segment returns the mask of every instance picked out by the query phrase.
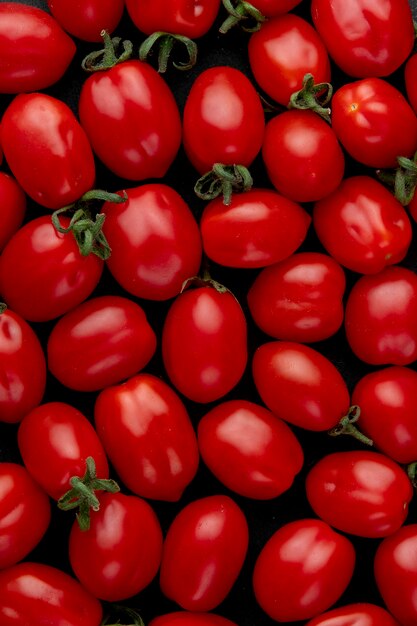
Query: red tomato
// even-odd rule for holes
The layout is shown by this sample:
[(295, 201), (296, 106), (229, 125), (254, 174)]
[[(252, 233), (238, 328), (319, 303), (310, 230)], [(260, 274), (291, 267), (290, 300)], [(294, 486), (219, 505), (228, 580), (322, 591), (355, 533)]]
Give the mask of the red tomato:
[(86, 135), (71, 110), (64, 102), (43, 93), (33, 93), (16, 96), (3, 115), (1, 129), (1, 143), (5, 157), (13, 174), (26, 193), (39, 204), (50, 209), (59, 209), (76, 201), (94, 185), (95, 175), (94, 158)]
[(109, 388), (99, 393), (95, 407), (95, 420), (97, 432), (116, 471), (127, 488), (139, 495), (147, 498), (170, 501), (177, 501), (196, 473), (198, 464), (198, 450), (196, 436), (187, 412), (183, 404), (175, 392), (160, 379), (148, 374), (140, 374), (121, 385)]
[(38, 544), (44, 535), (49, 525), (50, 519), (50, 506), (48, 497), (35, 482), (25, 468), (20, 465), (14, 463), (0, 462), (0, 570), (11, 566), (26, 557)]
[(336, 602), (345, 590), (352, 576), (355, 562), (355, 549), (349, 540), (332, 529), (323, 520), (303, 519), (286, 524), (276, 531), (265, 545), (259, 555), (254, 568), (253, 583), (256, 599), (263, 610), (274, 620), (284, 622), (306, 620), (326, 610)]
[(6, 173), (0, 172), (0, 253), (12, 235), (18, 230), (22, 223), (26, 212), (26, 197), (23, 191), (15, 180)]
[(55, 83), (63, 76), (74, 56), (76, 51), (75, 45), (71, 38), (66, 35), (54, 18), (44, 11), (34, 7), (18, 2), (1, 2), (0, 7), (0, 57), (2, 61), (0, 68), (0, 93), (9, 93), (14, 94), (24, 92), (41, 90)]
[(54, 567), (38, 563), (24, 562), (0, 572), (0, 618), (2, 626), (44, 626), (48, 624), (65, 624), (65, 626), (100, 626), (102, 617), (102, 609), (99, 601), (88, 592), (75, 580), (67, 574)]
[(160, 178), (164, 176), (175, 158), (181, 142), (181, 122), (177, 104), (171, 91), (158, 72), (146, 63), (138, 60), (131, 60), (116, 65), (110, 69), (92, 74), (83, 84), (79, 101), (79, 118), (97, 157), (114, 173), (122, 178), (138, 181), (148, 178)]
[(407, 365), (417, 359), (417, 275), (405, 267), (393, 266), (384, 269), (377, 274), (361, 277), (353, 287), (347, 299), (345, 311), (345, 323), (346, 337), (353, 352), (364, 362), (374, 365)]
[(159, 184), (148, 184), (126, 190), (128, 200), (122, 204), (116, 205), (109, 203), (103, 204), (102, 212), (107, 216), (103, 229), (113, 253), (107, 262), (109, 270), (124, 289), (135, 296), (153, 300), (166, 300), (175, 296), (180, 292), (184, 281), (198, 272), (201, 260), (201, 240), (197, 223), (191, 211), (179, 194), (170, 186)]
[(412, 227), (406, 211), (390, 192), (382, 184), (368, 176), (355, 176), (344, 180), (332, 194), (315, 204), (313, 212), (313, 222), (315, 230), (321, 242), (328, 252), (340, 263), (349, 269), (364, 274), (371, 274), (379, 272), (388, 265), (398, 263), (405, 257), (412, 239)]
[(309, 621), (305, 626), (399, 626), (398, 622), (384, 609), (376, 605), (368, 603), (355, 603), (333, 609)]
[(249, 268), (263, 267), (282, 260), (294, 252), (305, 239), (311, 220), (307, 212), (297, 204), (271, 190), (263, 189), (252, 189), (243, 194), (233, 194), (230, 205), (226, 206), (221, 198), (216, 198), (206, 205), (201, 216), (200, 226), (204, 250), (207, 256), (215, 262), (228, 267)]
[[(11, 238), (0, 257), (0, 293), (9, 306), (23, 317), (31, 321), (45, 321), (53, 319), (65, 313), (88, 297), (97, 285), (103, 271), (103, 262), (95, 255), (81, 256), (76, 241), (71, 233), (66, 234), (58, 233), (52, 224), (50, 216), (42, 216), (27, 223)], [(61, 224), (66, 228), (69, 224), (69, 218), (61, 218)]]
[(269, 178), (276, 189), (285, 196), (297, 202), (308, 202), (322, 199), (335, 190), (341, 181), (344, 173), (345, 162), (342, 150), (332, 129), (320, 116), (311, 111), (291, 110), (274, 117), (266, 126), (265, 136), (262, 151), (263, 158)]
[(410, 6), (407, 0), (386, 0), (382, 3), (377, 0), (312, 0), (311, 9), (314, 24), (334, 61), (346, 74), (357, 77), (387, 76), (399, 67), (409, 55), (413, 47), (414, 41), (413, 21)]
[(46, 382), (46, 366), (44, 353), (38, 338), (30, 326), (17, 314), (7, 308), (4, 312), (0, 313), (0, 422), (15, 423), (20, 422), (24, 415), (40, 403), (44, 394)]
[(303, 78), (308, 72), (314, 76), (315, 83), (330, 82), (330, 65), (327, 53), (323, 43), (315, 30), (307, 21), (293, 14), (286, 14), (267, 21), (251, 36), (248, 49), (250, 66), (256, 81), (263, 90), (278, 103), (287, 106), (293, 93), (302, 88)]
[(184, 507), (171, 524), (165, 539), (160, 572), (160, 586), (163, 593), (186, 610), (195, 611), (208, 611), (216, 607), (226, 598), (237, 578), (243, 565), (248, 547), (248, 526), (244, 515), (235, 502), (227, 496), (215, 495), (196, 500)]
[(348, 153), (357, 161), (371, 167), (380, 168), (394, 168), (398, 166), (397, 156), (411, 157), (417, 149), (417, 117), (402, 94), (394, 87), (386, 81), (378, 78), (368, 78), (352, 83), (345, 84), (336, 91), (332, 99), (332, 127), (338, 138)]
[(157, 573), (161, 559), (163, 537), (159, 522), (151, 506), (143, 499), (130, 495), (104, 493), (100, 495), (100, 510), (91, 515), (91, 525), (89, 531), (82, 531), (77, 522), (74, 522), (69, 538), (69, 556), (72, 569), (84, 588), (98, 598), (112, 602), (121, 600), (133, 596), (148, 586)]
[(235, 623), (225, 618), (215, 614), (209, 613), (204, 613), (180, 611), (176, 611), (155, 618), (149, 622), (149, 626), (237, 626)]
[(278, 496), (290, 488), (296, 475), (301, 470), (304, 458), (302, 449), (296, 437), (286, 423), (261, 406), (245, 400), (232, 400), (218, 405), (201, 418), (198, 427), (198, 443), (203, 460), (216, 477), (228, 488), (243, 496), (258, 499), (270, 499)]
[(101, 30), (105, 30), (109, 33), (113, 32), (119, 23), (123, 13), (124, 5), (124, 0), (47, 0), (48, 6), (52, 14), (65, 30), (79, 39), (87, 41), (102, 42)]
[(417, 112), (417, 91), (416, 87), (417, 79), (417, 53), (411, 55), (405, 65), (404, 70), (405, 86), (407, 98), (410, 104), (414, 111)]
[(27, 413), (20, 425), (18, 432), (18, 445), (24, 464), (32, 476), (50, 497), (57, 500), (71, 488), (69, 481), (71, 477), (76, 476), (82, 477), (85, 473), (87, 457), (92, 457), (95, 462), (98, 478), (108, 478), (109, 472), (107, 460), (103, 447), (94, 429), (88, 419), (79, 411), (70, 405), (60, 402), (49, 402), (38, 407)]
[(294, 8), (300, 4), (301, 0), (253, 0), (253, 5), (261, 12), (263, 16), (270, 18), (286, 13)]
[(215, 163), (230, 165), (238, 164), (246, 167), (250, 165), (261, 148), (265, 123), (261, 100), (249, 79), (239, 69), (223, 66), (217, 66), (205, 70), (199, 75), (193, 84), (186, 101), (183, 117), (183, 140), (186, 153), (193, 166), (202, 174), (210, 171)]
[(349, 393), (345, 382), (333, 363), (316, 350), (302, 344), (285, 341), (275, 341), (261, 345), (255, 352), (252, 365), (255, 385), (263, 401), (270, 410), (283, 420), (308, 430), (321, 431), (334, 427), (349, 410)]
[(254, 321), (261, 330), (269, 335), (278, 339), (303, 343), (320, 341), (334, 335), (343, 323), (344, 309), (342, 300), (346, 282), (343, 270), (331, 257), (317, 252), (306, 252), (293, 255), (278, 263), (264, 269), (258, 274), (247, 295), (249, 308)]
[(204, 403), (219, 399), (235, 387), (243, 375), (247, 362), (247, 329), (245, 316), (237, 300), (229, 291), (221, 291), (211, 286), (195, 287), (182, 293), (172, 304), (165, 319), (162, 336), (162, 353), (165, 370), (172, 383), (181, 394), (194, 401)]
[(148, 322), (144, 311), (138, 304), (126, 298), (115, 296), (103, 296), (88, 300), (69, 312), (56, 323), (48, 339), (47, 350), (49, 371), (66, 387), (80, 391), (95, 391), (129, 378), (145, 367), (155, 352), (156, 346), (156, 336)]
[(413, 488), (407, 475), (400, 466), (384, 455), (369, 450), (356, 450), (330, 454), (320, 459), (310, 471), (306, 480), (306, 491), (308, 500), (315, 513), (324, 521), (343, 532), (364, 537), (384, 537), (396, 531), (404, 522), (408, 513), (408, 505), (413, 495)]

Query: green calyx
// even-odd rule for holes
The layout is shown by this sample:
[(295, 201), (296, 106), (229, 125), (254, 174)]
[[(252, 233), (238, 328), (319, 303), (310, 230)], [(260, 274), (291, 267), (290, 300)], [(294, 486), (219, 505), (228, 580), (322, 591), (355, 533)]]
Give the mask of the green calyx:
[(7, 307), (8, 306), (4, 303), (0, 302), (0, 315), (6, 311)]
[(267, 19), (256, 7), (246, 0), (222, 0), (224, 8), (225, 8), (229, 15), (220, 27), (219, 32), (223, 34), (227, 33), (230, 29), (239, 24), (245, 32), (255, 32), (259, 30), (262, 24)]
[(223, 202), (226, 206), (230, 205), (233, 191), (243, 192), (250, 190), (253, 184), (253, 180), (248, 169), (241, 165), (226, 165), (219, 163), (215, 163), (211, 171), (203, 175), (195, 184), (194, 191), (199, 198), (205, 200), (211, 200), (223, 194)]
[(315, 84), (313, 74), (307, 73), (303, 79), (302, 88), (298, 91), (292, 94), (288, 105), (288, 109), (310, 110), (316, 113), (330, 123), (331, 119), (330, 117), (331, 111), (328, 106), (333, 94), (333, 88), (331, 84), (325, 82)]
[(329, 436), (349, 435), (369, 446), (373, 446), (373, 441), (362, 433), (360, 431), (354, 424), (359, 420), (361, 411), (359, 406), (354, 405), (349, 408), (347, 415), (342, 418), (337, 426), (328, 431)]
[(183, 71), (191, 69), (196, 63), (197, 59), (197, 46), (195, 42), (187, 37), (180, 35), (160, 31), (152, 34), (144, 40), (139, 49), (139, 58), (143, 61), (147, 60), (152, 50), (156, 47), (159, 49), (158, 56), (158, 73), (165, 73), (167, 69), (172, 50), (176, 44), (180, 44), (185, 47), (187, 56), (186, 61), (177, 63), (173, 61), (172, 63), (175, 68)]
[(100, 33), (103, 38), (104, 47), (100, 50), (92, 52), (83, 59), (81, 66), (84, 71), (91, 73), (98, 71), (102, 71), (110, 69), (118, 64), (128, 60), (132, 56), (133, 50), (133, 44), (128, 40), (123, 40), (118, 37), (111, 38), (107, 31), (104, 30)]
[(408, 206), (414, 196), (417, 184), (417, 152), (412, 159), (400, 156), (397, 159), (399, 167), (394, 170), (377, 170), (378, 178), (387, 185), (393, 188), (396, 199), (404, 206)]
[(106, 617), (100, 626), (145, 626), (142, 619), (137, 611), (128, 607), (116, 605), (111, 605), (111, 613), (120, 614), (127, 617), (128, 623), (123, 616), (115, 622), (114, 622), (112, 617)]

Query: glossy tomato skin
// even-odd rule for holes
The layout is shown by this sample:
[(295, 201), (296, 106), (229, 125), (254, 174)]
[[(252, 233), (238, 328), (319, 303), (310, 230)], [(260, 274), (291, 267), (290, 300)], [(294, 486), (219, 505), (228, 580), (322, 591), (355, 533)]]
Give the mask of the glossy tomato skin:
[(14, 176), (26, 193), (36, 202), (42, 206), (51, 209), (59, 209), (76, 201), (95, 184), (95, 167), (93, 155), (87, 136), (69, 107), (62, 101), (43, 93), (31, 93), (17, 95), (7, 108), (2, 118), (1, 131), (1, 144), (5, 157)]
[(108, 295), (90, 299), (69, 312), (56, 323), (48, 339), (47, 348), (49, 371), (66, 387), (79, 391), (96, 391), (119, 382), (132, 376), (144, 368), (154, 354), (156, 347), (156, 336), (147, 319), (143, 308), (128, 298)]
[(414, 38), (412, 14), (407, 0), (388, 0), (382, 4), (377, 0), (334, 0), (330, 3), (326, 0), (312, 0), (311, 11), (314, 24), (334, 61), (347, 74), (357, 78), (387, 76), (399, 67), (408, 57), (413, 47)]
[(123, 0), (47, 0), (49, 9), (55, 18), (68, 33), (82, 40), (92, 42), (102, 42), (101, 30), (105, 30), (109, 33), (113, 32), (119, 23), (123, 13), (124, 4)]
[(252, 368), (255, 385), (263, 401), (270, 410), (282, 419), (294, 425), (313, 431), (322, 431), (334, 427), (348, 411), (350, 405), (348, 389), (343, 378), (332, 362), (319, 352), (310, 347), (300, 343), (284, 341), (274, 341), (261, 345), (254, 353)]
[(337, 188), (343, 177), (345, 165), (342, 149), (332, 128), (318, 115), (311, 111), (291, 110), (280, 114), (267, 123), (262, 150), (262, 156), (269, 178), (276, 189), (285, 196), (297, 202), (307, 202), (319, 200), (327, 196)]
[(344, 272), (338, 263), (329, 256), (318, 252), (303, 252), (295, 254), (280, 262), (263, 269), (258, 275), (250, 288), (247, 296), (250, 312), (256, 324), (263, 332), (277, 339), (306, 343), (324, 340), (336, 333), (343, 323), (344, 312), (343, 299), (346, 283)]
[(162, 353), (165, 370), (174, 387), (186, 397), (196, 402), (206, 403), (219, 399), (235, 387), (243, 375), (247, 362), (247, 328), (245, 316), (239, 303), (229, 291), (218, 291), (215, 287), (203, 286), (184, 291), (172, 304), (165, 319), (162, 335)]
[(0, 316), (0, 421), (8, 423), (19, 423), (26, 413), (38, 405), (41, 401), (45, 391), (46, 381), (46, 365), (44, 353), (38, 338), (30, 326), (16, 313), (7, 308)]
[(338, 138), (348, 153), (357, 161), (371, 167), (380, 168), (394, 168), (398, 166), (397, 156), (411, 157), (417, 149), (417, 117), (405, 98), (399, 90), (383, 79), (377, 78), (368, 78), (351, 83), (344, 84), (334, 94), (332, 98), (332, 127)]
[(404, 72), (405, 86), (407, 98), (414, 112), (417, 112), (417, 91), (416, 87), (417, 69), (417, 54), (412, 54), (407, 61), (404, 68)]
[[(244, 514), (233, 500), (227, 496), (215, 495), (195, 500), (183, 508), (173, 521), (166, 536), (163, 551), (160, 574), (160, 585), (163, 593), (183, 608), (190, 611), (209, 611), (218, 606), (227, 596), (236, 580), (245, 560), (248, 544), (248, 527)], [(210, 572), (209, 579), (206, 572)]]
[(181, 142), (181, 122), (178, 108), (172, 93), (160, 75), (147, 63), (137, 60), (131, 60), (119, 64), (106, 71), (97, 72), (84, 81), (79, 100), (79, 114), (80, 120), (95, 153), (105, 166), (118, 176), (125, 179), (138, 181), (148, 178), (160, 178), (164, 176), (175, 158)]
[(226, 66), (216, 66), (203, 71), (194, 82), (187, 98), (183, 116), (183, 142), (186, 153), (193, 166), (202, 174), (210, 171), (215, 163), (230, 165), (238, 164), (248, 167), (261, 149), (265, 123), (261, 101), (251, 82), (240, 70)]
[(105, 203), (101, 211), (107, 216), (103, 230), (112, 249), (112, 254), (107, 263), (109, 270), (120, 285), (129, 293), (138, 297), (158, 301), (170, 299), (180, 293), (184, 281), (197, 274), (200, 266), (202, 251), (201, 239), (197, 223), (190, 209), (178, 193), (171, 187), (161, 184), (147, 184), (126, 190), (127, 201), (118, 205)]
[[(178, 396), (165, 382), (154, 376), (142, 373), (117, 386), (103, 390), (97, 397), (94, 414), (97, 432), (111, 461), (122, 481), (131, 491), (143, 497), (160, 500), (173, 501), (179, 500), (185, 488), (195, 476), (199, 460), (196, 436), (186, 409)], [(146, 468), (153, 468), (151, 472)]]
[(211, 613), (192, 612), (182, 611), (176, 611), (154, 618), (149, 624), (149, 626), (237, 626), (235, 623), (219, 615)]
[[(32, 220), (19, 229), (9, 241), (0, 258), (0, 293), (5, 302), (25, 319), (36, 322), (51, 320), (65, 313), (88, 297), (97, 285), (103, 270), (103, 262), (95, 255), (81, 256), (76, 241), (71, 233), (66, 234), (58, 233), (52, 224), (50, 216), (43, 216)], [(69, 224), (69, 218), (61, 218), (61, 224), (65, 229)]]
[(293, 14), (286, 14), (269, 20), (262, 24), (260, 30), (251, 36), (248, 49), (250, 66), (257, 83), (266, 93), (278, 103), (287, 106), (293, 93), (301, 88), (305, 74), (310, 73), (314, 76), (315, 83), (330, 82), (330, 64), (325, 46), (314, 28), (305, 20)]
[(102, 609), (99, 601), (81, 586), (74, 578), (54, 567), (44, 564), (29, 562), (24, 562), (0, 572), (0, 615), (2, 626), (43, 626), (47, 624), (64, 624), (68, 626), (100, 626), (102, 617)]
[(22, 223), (26, 212), (26, 197), (23, 191), (14, 178), (3, 172), (0, 172), (0, 250), (1, 252), (12, 235), (18, 230)]
[(234, 194), (228, 207), (223, 202), (223, 198), (216, 198), (205, 206), (200, 221), (200, 227), (204, 251), (209, 258), (223, 266), (239, 268), (258, 268), (273, 264), (292, 254), (305, 239), (311, 220), (309, 214), (299, 205), (271, 190), (265, 189), (252, 189), (242, 194)]
[(144, 500), (133, 495), (102, 493), (100, 497), (100, 510), (92, 514), (89, 531), (82, 531), (75, 520), (70, 534), (69, 545), (69, 556), (72, 569), (84, 587), (96, 597), (112, 602), (122, 600), (137, 594), (147, 586), (157, 574), (161, 559), (163, 537), (158, 518), (149, 504)]
[(71, 487), (69, 480), (74, 476), (82, 477), (85, 473), (87, 457), (93, 457), (98, 478), (108, 478), (109, 472), (108, 464), (104, 449), (91, 423), (80, 411), (68, 404), (61, 402), (47, 402), (27, 413), (19, 426), (18, 435), (19, 450), (26, 468), (34, 479), (51, 498), (57, 500), (67, 492)]
[(404, 259), (412, 240), (412, 227), (406, 211), (386, 187), (369, 176), (360, 175), (344, 179), (333, 193), (315, 204), (313, 211), (313, 222), (314, 228), (321, 242), (331, 256), (348, 269), (364, 274), (378, 273), (388, 265), (396, 264)]
[(292, 10), (294, 8), (299, 4), (300, 4), (301, 0), (254, 0), (254, 4), (259, 11), (267, 18), (272, 18)]
[(280, 622), (288, 622), (308, 619), (325, 611), (337, 601), (344, 591), (352, 577), (355, 561), (355, 549), (349, 540), (335, 531), (323, 521), (312, 519), (301, 519), (284, 525), (275, 532), (262, 549), (255, 564), (253, 576), (253, 583), (256, 599), (261, 608), (273, 619)]
[(369, 603), (364, 602), (351, 604), (327, 611), (321, 615), (309, 621), (305, 626), (399, 626), (398, 622), (382, 607)]

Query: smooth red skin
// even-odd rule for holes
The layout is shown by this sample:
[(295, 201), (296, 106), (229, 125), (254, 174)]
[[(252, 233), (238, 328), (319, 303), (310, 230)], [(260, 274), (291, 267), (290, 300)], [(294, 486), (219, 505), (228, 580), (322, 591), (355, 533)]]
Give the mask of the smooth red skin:
[(102, 296), (88, 300), (69, 312), (56, 323), (49, 337), (47, 345), (48, 365), (49, 371), (66, 387), (79, 391), (96, 391), (120, 382), (132, 376), (144, 368), (155, 353), (157, 340), (154, 332), (147, 319), (143, 308), (128, 298), (116, 296)]
[(378, 0), (312, 0), (311, 11), (314, 24), (335, 63), (348, 75), (359, 78), (388, 76), (405, 61), (411, 52), (414, 42), (412, 14), (407, 0), (387, 0), (383, 4)]
[(0, 252), (1, 252), (13, 234), (18, 230), (22, 223), (26, 212), (26, 197), (23, 191), (16, 181), (10, 176), (4, 172), (0, 172)]
[(285, 196), (296, 202), (307, 202), (319, 200), (327, 196), (337, 188), (343, 177), (345, 165), (345, 160), (341, 147), (333, 130), (319, 115), (311, 111), (291, 110), (280, 114), (267, 123), (262, 150), (262, 156), (269, 178), (276, 189)]
[(64, 74), (76, 53), (76, 47), (73, 41), (62, 29), (55, 19), (43, 10), (17, 2), (1, 2), (0, 7), (0, 93), (14, 94), (40, 90), (55, 84)]
[(273, 619), (280, 622), (287, 622), (310, 619), (331, 607), (340, 597), (349, 583), (353, 573), (355, 561), (355, 549), (349, 540), (335, 531), (323, 521), (312, 519), (303, 519), (285, 524), (275, 532), (262, 549), (256, 561), (253, 576), (253, 586), (257, 602), (266, 613)]
[(190, 209), (178, 193), (172, 188), (163, 184), (147, 184), (126, 190), (127, 201), (118, 205), (105, 203), (101, 211), (107, 216), (103, 230), (113, 251), (106, 265), (118, 283), (129, 293), (140, 298), (160, 301), (169, 299), (179, 294), (185, 280), (197, 274), (201, 263), (202, 247), (198, 225)]
[(417, 222), (417, 194), (415, 194), (407, 207), (411, 217), (414, 221), (415, 222)]
[(330, 255), (342, 265), (353, 271), (364, 274), (376, 274), (387, 266), (398, 263), (404, 259), (412, 240), (412, 227), (406, 211), (387, 188), (369, 176), (362, 175), (345, 179), (333, 193), (315, 204), (313, 211), (313, 222), (314, 228), (322, 244)]
[(304, 457), (302, 448), (296, 437), (286, 423), (261, 406), (245, 400), (233, 400), (219, 404), (201, 418), (198, 427), (198, 440), (200, 452), (204, 462), (220, 482), (233, 491), (246, 497), (263, 500), (275, 498), (289, 489), (303, 465)]
[(256, 324), (263, 332), (277, 339), (306, 343), (324, 340), (336, 333), (343, 323), (344, 312), (343, 299), (346, 283), (345, 275), (339, 264), (327, 255), (316, 252), (302, 252), (291, 256), (278, 263), (265, 268), (258, 274), (248, 292), (247, 299), (250, 312)]
[(123, 600), (137, 594), (150, 584), (157, 573), (161, 560), (163, 538), (161, 528), (156, 514), (146, 501), (133, 495), (102, 493), (100, 497), (100, 509), (92, 514), (88, 532), (80, 530), (77, 520), (73, 524), (69, 539), (69, 556), (72, 569), (84, 588), (98, 598), (112, 602)]
[[(62, 315), (86, 299), (97, 285), (103, 270), (103, 262), (95, 255), (81, 256), (76, 241), (71, 233), (65, 234), (58, 233), (52, 224), (50, 216), (43, 216), (32, 220), (19, 229), (9, 241), (0, 257), (0, 294), (8, 305), (25, 319), (37, 322), (50, 320)], [(69, 227), (69, 218), (60, 218), (62, 227)]]
[(209, 613), (179, 611), (175, 611), (155, 618), (149, 622), (149, 626), (237, 626), (235, 623), (225, 618), (215, 614)]
[(109, 33), (113, 32), (119, 23), (123, 13), (124, 5), (124, 0), (47, 0), (48, 6), (52, 14), (65, 31), (82, 40), (92, 42), (102, 42), (101, 30), (105, 30)]
[(149, 178), (160, 178), (164, 176), (174, 160), (181, 142), (181, 122), (177, 104), (171, 91), (160, 75), (147, 63), (137, 60), (131, 60), (116, 65), (108, 70), (94, 73), (83, 83), (79, 101), (79, 115), (81, 123), (97, 156), (111, 172), (124, 179), (139, 181)]
[(304, 76), (308, 73), (313, 74), (316, 83), (330, 82), (330, 64), (326, 48), (314, 28), (305, 20), (293, 14), (286, 14), (269, 20), (262, 24), (261, 28), (250, 37), (248, 47), (250, 67), (257, 83), (270, 97), (283, 106), (287, 106), (293, 92), (301, 89)]
[(242, 194), (234, 194), (228, 207), (223, 202), (223, 198), (218, 197), (206, 205), (200, 218), (200, 227), (204, 251), (209, 258), (223, 266), (239, 268), (259, 268), (278, 262), (292, 254), (304, 240), (311, 222), (309, 214), (299, 205), (272, 190), (264, 189), (252, 189)]
[(227, 165), (239, 164), (248, 167), (257, 155), (261, 148), (265, 125), (263, 108), (258, 94), (249, 79), (240, 70), (226, 66), (217, 66), (205, 70), (199, 75), (193, 84), (186, 101), (183, 116), (183, 143), (188, 158), (196, 169), (202, 174), (210, 171), (215, 163), (221, 163)]
[[(106, 389), (99, 394), (96, 401), (94, 414), (96, 429), (111, 462), (124, 485), (133, 492), (145, 498), (169, 501), (177, 501), (196, 474), (199, 459), (196, 435), (185, 407), (176, 393), (162, 380), (149, 374), (142, 373), (120, 385)], [(152, 473), (147, 469), (152, 467)]]
[(332, 362), (319, 352), (310, 347), (300, 343), (284, 341), (274, 341), (261, 345), (255, 352), (252, 363), (253, 377), (257, 390), (266, 406), (280, 418), (294, 425), (313, 431), (323, 431), (334, 427), (348, 411), (350, 404), (349, 394), (345, 381)]
[(92, 457), (95, 461), (97, 477), (102, 478), (108, 478), (109, 474), (108, 464), (104, 449), (90, 421), (79, 411), (70, 405), (62, 402), (49, 402), (34, 409), (26, 414), (19, 427), (18, 434), (18, 442), (19, 450), (26, 468), (34, 479), (51, 498), (57, 500), (67, 492), (71, 487), (69, 480), (74, 476), (82, 477), (86, 472), (86, 457)]
[(408, 365), (417, 359), (417, 276), (409, 269), (398, 266), (391, 266), (381, 270), (378, 274), (362, 276), (353, 287), (347, 299), (345, 310), (345, 327), (347, 340), (352, 350), (359, 359), (373, 365)]
[(355, 603), (332, 609), (309, 621), (305, 626), (399, 626), (398, 622), (383, 608), (373, 604), (367, 603)]
[(50, 506), (48, 497), (35, 482), (28, 472), (23, 466), (13, 463), (1, 462), (0, 467), (0, 570), (11, 566), (26, 557), (38, 544), (47, 530), (50, 520)]
[(248, 544), (248, 527), (244, 514), (235, 502), (227, 496), (215, 495), (196, 500), (184, 507), (174, 519), (165, 538), (160, 573), (160, 586), (163, 593), (184, 609), (191, 611), (209, 611), (215, 608), (226, 598), (237, 578), (245, 560)]
[(404, 522), (408, 513), (408, 505), (413, 496), (413, 488), (407, 475), (402, 468), (389, 458), (377, 452), (365, 450), (338, 452), (323, 456), (310, 471), (306, 479), (306, 494), (311, 507), (320, 518), (335, 528), (349, 534), (372, 538), (386, 537), (396, 531)]
[(165, 370), (171, 382), (178, 391), (195, 402), (206, 403), (219, 399), (234, 388), (241, 378), (247, 365), (247, 330), (246, 319), (239, 303), (230, 292), (219, 292), (215, 288), (203, 286), (185, 291), (174, 300), (166, 316), (162, 333), (162, 353)]
[(7, 308), (0, 316), (0, 422), (17, 423), (21, 421), (25, 414), (38, 405), (41, 401), (45, 391), (46, 381), (46, 362), (42, 347), (37, 336), (30, 326), (17, 314), (17, 313)]
[(407, 98), (413, 110), (417, 113), (417, 91), (416, 87), (417, 77), (417, 54), (412, 54), (407, 61), (405, 65), (404, 70), (405, 87)]
[(253, 5), (266, 17), (270, 18), (278, 16), (291, 10), (300, 4), (301, 0), (254, 0)]
[(29, 562), (24, 562), (0, 572), (0, 618), (2, 626), (44, 626), (48, 624), (65, 624), (65, 626), (100, 626), (102, 617), (102, 610), (100, 602), (87, 591), (73, 578), (57, 568), (44, 564)]

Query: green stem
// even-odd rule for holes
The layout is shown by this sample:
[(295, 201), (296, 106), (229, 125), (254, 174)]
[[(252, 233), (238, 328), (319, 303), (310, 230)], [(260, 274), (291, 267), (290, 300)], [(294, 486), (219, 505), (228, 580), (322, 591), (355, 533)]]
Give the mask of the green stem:
[(4, 303), (0, 302), (0, 315), (4, 313), (6, 311), (7, 307), (8, 306)]
[(101, 626), (145, 626), (143, 621), (138, 611), (135, 610), (128, 607), (117, 605), (112, 605), (110, 610), (112, 614), (114, 613), (124, 615), (129, 619), (129, 624), (123, 624), (118, 618), (117, 622), (111, 623), (112, 619), (111, 617), (106, 617), (103, 622)]
[(407, 467), (407, 473), (410, 480), (413, 486), (413, 487), (417, 489), (417, 462), (412, 462), (414, 463), (410, 463)]
[[(254, 6), (246, 0), (235, 0), (236, 7), (231, 0), (222, 0), (224, 8), (225, 8), (229, 15), (220, 27), (219, 32), (223, 34), (227, 33), (232, 28), (238, 24), (240, 24), (245, 32), (255, 32), (259, 30), (263, 22), (266, 22), (266, 17)], [(247, 26), (245, 21), (254, 22), (253, 26)]]
[(223, 194), (223, 202), (226, 206), (230, 205), (233, 191), (237, 191), (242, 192), (250, 190), (253, 184), (253, 180), (248, 169), (241, 165), (226, 165), (219, 163), (215, 163), (211, 171), (205, 174), (199, 179), (195, 185), (194, 190), (197, 196), (204, 200), (211, 200)]
[[(100, 50), (92, 52), (83, 59), (81, 66), (84, 71), (92, 73), (92, 72), (108, 70), (118, 64), (127, 60), (132, 56), (133, 50), (133, 45), (131, 41), (127, 40), (123, 40), (119, 37), (111, 38), (107, 31), (104, 30), (100, 33), (103, 38), (104, 47)], [(123, 50), (119, 52), (120, 45), (122, 45)]]
[(373, 441), (358, 430), (360, 429), (353, 425), (357, 422), (360, 416), (360, 407), (354, 404), (349, 410), (346, 416), (341, 419), (338, 425), (329, 431), (327, 433), (331, 436), (347, 435), (352, 436), (366, 445), (373, 446)]
[(394, 188), (394, 194), (397, 200), (404, 206), (408, 206), (414, 196), (417, 185), (417, 152), (412, 159), (401, 156), (397, 157), (398, 167), (394, 170), (377, 170), (378, 177), (381, 181), (389, 186)]
[(308, 72), (303, 79), (302, 88), (291, 95), (288, 107), (303, 110), (311, 110), (319, 115), (329, 123), (331, 121), (330, 117), (331, 111), (328, 106), (333, 94), (333, 88), (331, 84), (327, 82), (315, 84), (313, 75)]
[(155, 46), (159, 46), (158, 61), (158, 72), (162, 73), (166, 72), (170, 55), (175, 44), (179, 43), (185, 47), (187, 54), (187, 61), (178, 63), (173, 61), (173, 66), (177, 69), (182, 71), (191, 69), (196, 63), (197, 59), (197, 46), (194, 41), (184, 36), (160, 31), (152, 34), (144, 40), (139, 49), (139, 57), (141, 61), (146, 61), (152, 50)]

